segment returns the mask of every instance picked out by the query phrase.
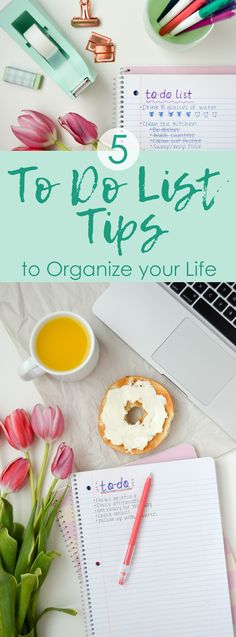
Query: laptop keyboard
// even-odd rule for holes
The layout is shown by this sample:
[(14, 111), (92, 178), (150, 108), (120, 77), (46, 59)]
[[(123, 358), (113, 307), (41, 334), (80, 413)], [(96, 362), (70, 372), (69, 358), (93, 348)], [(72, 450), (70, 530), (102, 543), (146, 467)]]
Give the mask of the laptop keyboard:
[(174, 282), (172, 283), (166, 283), (174, 293), (180, 297), (187, 305), (192, 307), (199, 315), (207, 321), (227, 339), (236, 346), (236, 283), (226, 283), (214, 282), (210, 283), (202, 282), (190, 283)]

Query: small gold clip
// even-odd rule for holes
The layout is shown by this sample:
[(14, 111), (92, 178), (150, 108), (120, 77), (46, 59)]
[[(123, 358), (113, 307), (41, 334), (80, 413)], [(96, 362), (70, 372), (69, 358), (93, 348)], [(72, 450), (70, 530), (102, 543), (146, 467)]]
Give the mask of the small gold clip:
[(88, 41), (86, 48), (86, 50), (93, 52), (94, 52), (97, 45), (103, 45), (108, 44), (106, 45), (112, 44), (112, 39), (99, 33), (93, 32), (92, 32)]
[(113, 62), (115, 59), (115, 49), (114, 44), (110, 44), (106, 45), (96, 45), (94, 52), (94, 59), (95, 63), (108, 62)]
[(99, 18), (91, 16), (91, 0), (80, 0), (80, 5), (81, 13), (80, 17), (73, 17), (71, 21), (71, 25), (74, 27), (80, 27), (97, 26), (101, 23), (100, 22)]
[(92, 32), (85, 49), (94, 53), (94, 63), (109, 62), (114, 62), (115, 58), (115, 46), (111, 38), (95, 32)]

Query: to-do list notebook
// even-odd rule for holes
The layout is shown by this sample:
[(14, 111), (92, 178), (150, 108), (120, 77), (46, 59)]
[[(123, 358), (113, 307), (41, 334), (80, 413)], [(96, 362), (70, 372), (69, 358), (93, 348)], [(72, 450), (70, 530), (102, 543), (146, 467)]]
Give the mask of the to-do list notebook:
[(155, 67), (151, 68), (139, 67), (129, 67), (122, 70), (119, 83), (117, 104), (118, 108), (117, 119), (117, 126), (128, 129), (135, 134), (139, 141), (142, 149), (165, 150), (223, 150), (236, 148), (236, 83), (235, 79), (236, 69), (234, 65), (224, 67)]
[[(233, 637), (231, 613), (215, 471), (213, 459), (202, 459), (134, 466), (78, 473), (71, 478), (78, 536), (88, 633), (89, 637), (178, 637)], [(129, 538), (138, 503), (145, 480), (151, 470), (152, 484), (134, 555), (130, 573), (124, 586), (118, 585), (118, 576)]]

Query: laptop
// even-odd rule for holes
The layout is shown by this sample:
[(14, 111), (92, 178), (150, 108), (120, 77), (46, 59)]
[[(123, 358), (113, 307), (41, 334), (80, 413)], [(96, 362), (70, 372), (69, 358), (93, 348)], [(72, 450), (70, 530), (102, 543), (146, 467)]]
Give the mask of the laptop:
[(236, 439), (236, 283), (208, 283), (202, 282), (188, 283), (174, 282), (170, 283), (118, 283), (110, 285), (94, 304), (93, 311), (96, 316), (149, 363), (161, 374), (168, 379), (206, 414), (218, 424), (230, 435)]

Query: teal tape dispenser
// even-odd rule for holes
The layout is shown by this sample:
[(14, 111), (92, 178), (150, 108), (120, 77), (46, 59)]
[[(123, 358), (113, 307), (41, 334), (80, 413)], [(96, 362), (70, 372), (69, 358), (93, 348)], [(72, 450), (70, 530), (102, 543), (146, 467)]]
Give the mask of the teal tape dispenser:
[(77, 98), (84, 89), (94, 82), (97, 73), (87, 65), (78, 52), (69, 42), (58, 29), (55, 24), (44, 10), (35, 0), (12, 0), (0, 13), (0, 26), (22, 47), (65, 92), (73, 98)]

